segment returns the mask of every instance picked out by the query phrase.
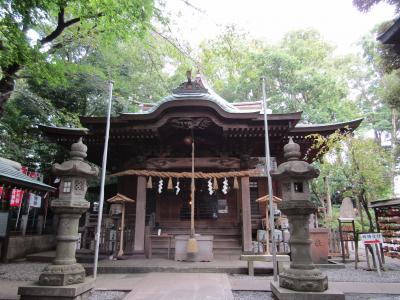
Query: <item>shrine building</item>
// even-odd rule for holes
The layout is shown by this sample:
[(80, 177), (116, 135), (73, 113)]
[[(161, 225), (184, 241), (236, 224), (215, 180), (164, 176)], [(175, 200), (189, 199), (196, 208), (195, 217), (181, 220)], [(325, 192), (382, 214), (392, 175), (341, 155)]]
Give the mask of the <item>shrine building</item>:
[[(187, 174), (191, 172), (192, 162), (192, 141), (194, 141), (195, 197), (195, 232), (214, 236), (214, 254), (233, 254), (252, 251), (252, 241), (256, 230), (261, 228), (266, 209), (264, 203), (255, 200), (267, 194), (267, 179), (264, 175), (265, 147), (265, 131), (261, 101), (231, 103), (222, 98), (209, 88), (200, 76), (193, 80), (189, 79), (173, 90), (171, 94), (156, 104), (145, 104), (139, 113), (124, 113), (111, 118), (107, 171), (113, 178), (106, 188), (106, 197), (120, 193), (136, 201), (126, 205), (125, 232), (131, 232), (130, 238), (126, 239), (125, 252), (145, 252), (145, 235), (158, 229), (171, 235), (190, 234), (190, 178)], [(340, 123), (317, 125), (300, 125), (301, 112), (268, 113), (268, 126), (271, 156), (275, 166), (283, 161), (283, 147), (291, 136), (301, 147), (302, 152), (310, 162), (317, 154), (319, 149), (310, 149), (314, 139), (308, 136), (317, 133), (326, 137), (338, 130), (343, 133), (356, 130), (362, 119)], [(62, 128), (41, 126), (41, 130), (53, 141), (68, 148), (81, 137), (88, 148), (87, 160), (100, 166), (102, 161), (106, 123), (106, 117), (80, 117), (83, 128)], [(167, 250), (167, 241), (160, 241), (152, 246), (153, 253), (164, 255)], [(273, 182), (274, 195), (280, 197), (281, 193), (277, 184)], [(108, 214), (107, 206), (103, 213)]]

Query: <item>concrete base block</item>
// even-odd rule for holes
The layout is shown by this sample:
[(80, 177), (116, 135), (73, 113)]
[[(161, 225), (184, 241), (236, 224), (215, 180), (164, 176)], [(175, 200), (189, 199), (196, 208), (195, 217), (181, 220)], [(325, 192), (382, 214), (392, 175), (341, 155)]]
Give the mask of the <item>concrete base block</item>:
[(95, 283), (94, 279), (87, 278), (83, 283), (66, 286), (43, 286), (35, 285), (23, 286), (18, 288), (18, 293), (21, 297), (20, 296), (20, 300), (84, 300), (88, 299), (89, 293), (93, 288)]
[(309, 292), (295, 291), (287, 289), (280, 287), (278, 282), (272, 281), (270, 285), (272, 292), (277, 299), (282, 300), (345, 300), (344, 293), (330, 288), (323, 292)]

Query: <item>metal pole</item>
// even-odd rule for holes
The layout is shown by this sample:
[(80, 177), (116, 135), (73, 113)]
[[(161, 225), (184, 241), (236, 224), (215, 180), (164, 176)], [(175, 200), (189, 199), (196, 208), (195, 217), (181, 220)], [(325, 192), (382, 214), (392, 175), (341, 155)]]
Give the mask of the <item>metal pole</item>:
[(99, 251), (100, 236), (101, 228), (103, 210), (104, 198), (104, 193), (105, 179), (107, 162), (108, 146), (109, 137), (110, 123), (110, 119), (112, 103), (112, 93), (114, 81), (109, 81), (109, 99), (108, 106), (107, 119), (105, 135), (105, 140), (103, 153), (102, 168), (101, 178), (100, 197), (98, 215), (97, 228), (95, 238), (96, 243), (94, 259), (93, 276), (95, 280), (97, 276), (98, 255)]
[(277, 272), (276, 249), (276, 242), (274, 238), (274, 228), (275, 230), (274, 221), (274, 216), (273, 197), (272, 180), (270, 172), (271, 170), (271, 161), (270, 156), (269, 137), (268, 127), (267, 112), (267, 107), (265, 87), (265, 78), (264, 76), (261, 78), (262, 82), (262, 88), (263, 100), (262, 98), (264, 116), (265, 136), (265, 146), (266, 152), (265, 150), (266, 171), (268, 188), (269, 196), (269, 208), (270, 216), (269, 220), (270, 234), (272, 242), (272, 250), (273, 272), (273, 280), (277, 282)]

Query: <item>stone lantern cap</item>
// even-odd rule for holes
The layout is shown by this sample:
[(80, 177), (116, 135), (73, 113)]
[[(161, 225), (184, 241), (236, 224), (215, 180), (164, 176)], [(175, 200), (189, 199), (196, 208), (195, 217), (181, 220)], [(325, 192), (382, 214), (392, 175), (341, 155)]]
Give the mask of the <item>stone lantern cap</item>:
[(71, 149), (70, 154), (71, 158), (61, 164), (54, 164), (52, 170), (55, 175), (64, 176), (75, 176), (88, 178), (93, 177), (97, 177), (99, 172), (98, 168), (87, 163), (83, 160), (87, 155), (87, 147), (82, 141), (81, 137), (78, 142), (71, 145)]
[(286, 178), (303, 179), (308, 179), (317, 178), (319, 175), (319, 170), (313, 166), (306, 162), (300, 159), (301, 156), (300, 147), (297, 143), (294, 143), (292, 137), (289, 138), (289, 143), (284, 146), (284, 157), (286, 161), (280, 165), (275, 171), (271, 171), (271, 175), (274, 179), (281, 180)]

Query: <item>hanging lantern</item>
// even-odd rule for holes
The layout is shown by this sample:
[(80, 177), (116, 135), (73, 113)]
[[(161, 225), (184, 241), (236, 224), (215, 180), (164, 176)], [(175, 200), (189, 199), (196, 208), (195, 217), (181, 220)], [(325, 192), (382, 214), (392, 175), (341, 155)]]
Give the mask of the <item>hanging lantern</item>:
[(237, 177), (234, 177), (233, 189), (239, 189), (239, 185), (238, 182)]
[(147, 188), (150, 189), (152, 188), (152, 178), (150, 175), (147, 183)]
[(218, 183), (216, 178), (214, 178), (213, 183), (213, 188), (214, 190), (218, 190)]
[(169, 177), (167, 188), (169, 190), (173, 190), (173, 184), (172, 179), (173, 178)]

